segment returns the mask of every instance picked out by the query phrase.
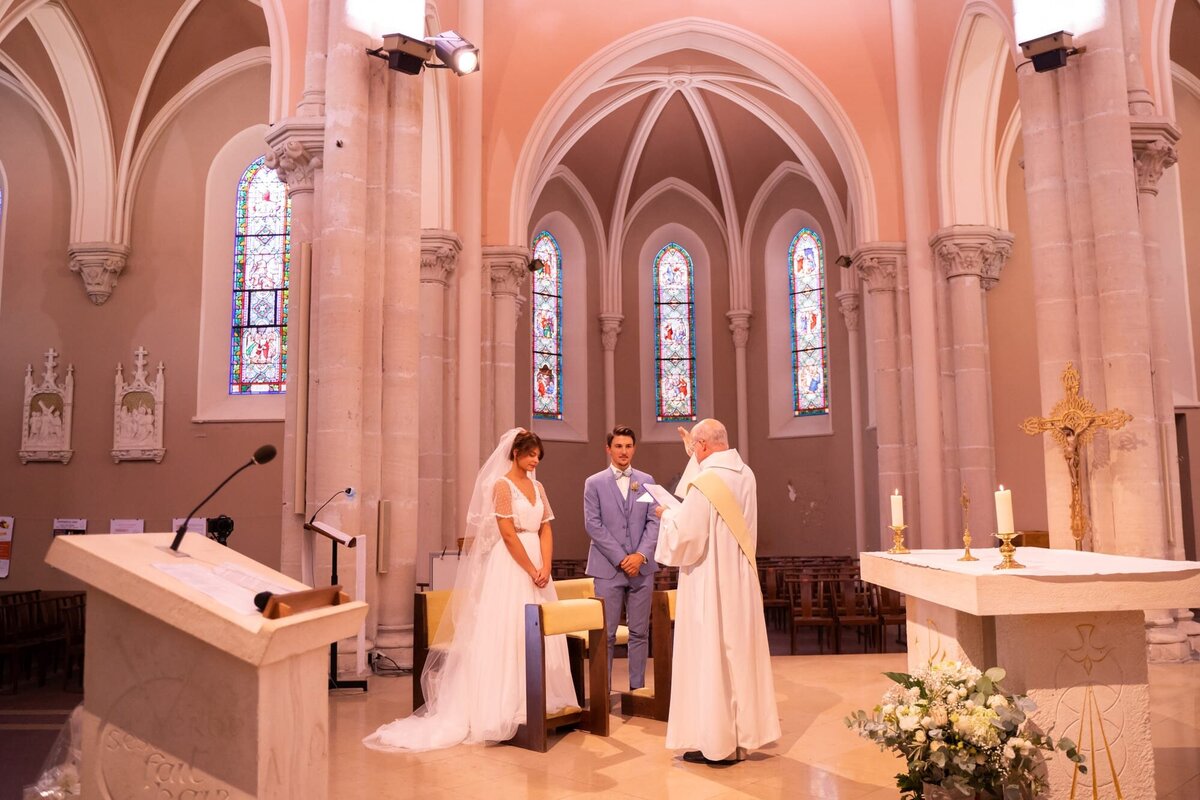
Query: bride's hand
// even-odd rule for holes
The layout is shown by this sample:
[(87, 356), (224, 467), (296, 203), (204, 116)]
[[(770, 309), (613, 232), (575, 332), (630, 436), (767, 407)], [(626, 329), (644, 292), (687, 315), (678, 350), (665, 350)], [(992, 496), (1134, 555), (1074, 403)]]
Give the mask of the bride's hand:
[(543, 588), (549, 583), (550, 572), (548, 567), (544, 566), (537, 569), (530, 575), (536, 587)]
[(690, 458), (693, 454), (693, 444), (691, 434), (689, 430), (682, 426), (678, 426), (677, 431), (682, 441), (686, 453)]

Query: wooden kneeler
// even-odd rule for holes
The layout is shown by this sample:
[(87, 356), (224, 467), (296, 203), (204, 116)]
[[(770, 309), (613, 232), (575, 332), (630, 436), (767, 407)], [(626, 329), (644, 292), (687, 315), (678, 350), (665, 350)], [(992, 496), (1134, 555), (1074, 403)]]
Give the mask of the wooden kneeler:
[(444, 647), (451, 637), (452, 629), (448, 624), (445, 630), (440, 630), (442, 618), (448, 611), (452, 593), (448, 589), (414, 593), (414, 640), (412, 686), (413, 712), (425, 704), (421, 682), (421, 678), (431, 650)]
[[(601, 736), (609, 736), (607, 641), (603, 603), (596, 599), (574, 599), (542, 604), (526, 604), (525, 620), (526, 723), (519, 726), (516, 734), (508, 743), (539, 752), (547, 752), (549, 732), (560, 727), (575, 726)], [(573, 706), (547, 716), (546, 692), (545, 637), (569, 633), (575, 631), (588, 631), (589, 693), (586, 709)], [(577, 696), (582, 697), (583, 676), (572, 669)]]
[(653, 591), (651, 613), (651, 653), (653, 661), (654, 691), (644, 688), (621, 693), (621, 710), (624, 715), (646, 717), (661, 721), (668, 721), (671, 689), (674, 622), (677, 590)]

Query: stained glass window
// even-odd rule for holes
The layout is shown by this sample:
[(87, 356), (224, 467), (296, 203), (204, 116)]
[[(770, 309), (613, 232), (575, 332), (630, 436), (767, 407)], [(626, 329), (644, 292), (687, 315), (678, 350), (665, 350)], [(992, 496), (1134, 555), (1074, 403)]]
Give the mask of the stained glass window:
[(545, 265), (533, 276), (532, 339), (532, 412), (535, 419), (561, 420), (563, 411), (563, 363), (562, 308), (563, 304), (561, 251), (555, 237), (549, 231), (542, 231), (534, 238), (532, 248), (534, 257)]
[(285, 185), (260, 157), (249, 165), (240, 179), (237, 192), (230, 359), (230, 395), (283, 393), (286, 387), (288, 290), (290, 259), (290, 204)]
[(793, 238), (788, 252), (793, 368), (794, 415), (801, 416), (829, 413), (828, 393), (827, 340), (824, 291), (825, 275), (823, 247), (818, 234), (809, 228), (803, 228)]
[(662, 248), (655, 257), (653, 265), (654, 320), (657, 420), (661, 422), (691, 420), (697, 417), (696, 380), (694, 269), (691, 257), (681, 245), (671, 242)]

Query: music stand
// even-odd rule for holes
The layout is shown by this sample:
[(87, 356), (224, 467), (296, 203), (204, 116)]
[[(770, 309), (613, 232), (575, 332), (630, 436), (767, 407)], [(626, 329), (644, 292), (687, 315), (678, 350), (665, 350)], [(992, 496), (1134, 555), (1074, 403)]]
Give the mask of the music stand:
[[(353, 537), (322, 522), (314, 522), (303, 525), (305, 529), (321, 535), (331, 540), (331, 586), (338, 586), (338, 549), (340, 545), (357, 550), (360, 537)], [(337, 641), (330, 643), (329, 689), (360, 689), (364, 692), (368, 691), (368, 681), (359, 679), (339, 680), (337, 676)], [(364, 585), (365, 577), (362, 573), (365, 568), (365, 558), (359, 557), (357, 582), (360, 587)], [(358, 655), (357, 663), (361, 663), (364, 650), (364, 633), (360, 630), (357, 647)]]

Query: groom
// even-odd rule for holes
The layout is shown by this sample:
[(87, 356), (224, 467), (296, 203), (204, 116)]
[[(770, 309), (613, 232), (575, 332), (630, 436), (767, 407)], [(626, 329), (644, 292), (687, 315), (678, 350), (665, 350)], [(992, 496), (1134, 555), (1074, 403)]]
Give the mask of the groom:
[(594, 579), (596, 593), (604, 602), (607, 625), (609, 669), (610, 675), (617, 628), (623, 605), (629, 630), (628, 659), (630, 689), (644, 688), (652, 589), (656, 566), (653, 557), (657, 541), (659, 521), (652, 511), (653, 504), (635, 502), (642, 486), (655, 482), (651, 475), (631, 468), (631, 464), (636, 447), (636, 435), (630, 427), (617, 426), (606, 436), (607, 468), (585, 480), (584, 503), (585, 528), (591, 540), (586, 573)]

